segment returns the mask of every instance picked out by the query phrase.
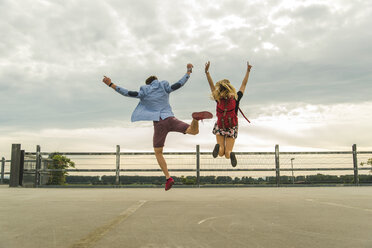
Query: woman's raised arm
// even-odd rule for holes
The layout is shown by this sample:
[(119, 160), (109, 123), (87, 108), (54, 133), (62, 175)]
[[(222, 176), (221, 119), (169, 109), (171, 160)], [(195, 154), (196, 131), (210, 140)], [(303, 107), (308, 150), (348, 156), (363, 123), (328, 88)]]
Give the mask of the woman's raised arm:
[(205, 71), (207, 78), (208, 82), (212, 92), (215, 90), (215, 87), (212, 79), (209, 73), (209, 68), (210, 64), (209, 60), (205, 65)]
[(247, 84), (250, 72), (250, 71), (252, 67), (249, 63), (248, 61), (247, 64), (247, 69), (246, 74), (242, 82), (242, 84), (239, 90), (240, 91), (243, 93), (244, 93), (246, 87), (246, 83)]

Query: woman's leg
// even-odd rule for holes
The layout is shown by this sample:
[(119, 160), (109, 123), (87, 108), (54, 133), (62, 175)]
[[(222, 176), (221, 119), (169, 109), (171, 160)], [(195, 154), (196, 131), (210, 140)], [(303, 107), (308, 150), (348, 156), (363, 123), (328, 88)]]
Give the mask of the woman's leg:
[(218, 134), (216, 134), (217, 145), (218, 143), (219, 145), (219, 151), (218, 155), (220, 156), (224, 156), (225, 152), (225, 136), (222, 136)]
[(224, 154), (227, 159), (231, 158), (230, 157), (230, 153), (232, 152), (234, 146), (235, 140), (235, 138), (230, 137), (226, 137), (225, 142), (226, 143), (225, 150), (225, 154)]

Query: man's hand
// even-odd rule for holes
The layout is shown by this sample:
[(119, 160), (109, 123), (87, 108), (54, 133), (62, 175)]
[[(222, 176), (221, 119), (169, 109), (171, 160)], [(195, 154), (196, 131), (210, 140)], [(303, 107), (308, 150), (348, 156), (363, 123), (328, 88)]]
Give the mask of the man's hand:
[(247, 70), (249, 73), (252, 67), (253, 66), (248, 63), (250, 62), (247, 62)]
[(205, 73), (208, 73), (209, 71), (210, 61), (208, 61), (205, 65)]
[(187, 72), (188, 74), (192, 73), (192, 70), (193, 66), (190, 62), (188, 65), (187, 63)]
[(104, 77), (102, 81), (103, 82), (107, 85), (109, 85), (111, 83), (111, 79), (105, 76)]

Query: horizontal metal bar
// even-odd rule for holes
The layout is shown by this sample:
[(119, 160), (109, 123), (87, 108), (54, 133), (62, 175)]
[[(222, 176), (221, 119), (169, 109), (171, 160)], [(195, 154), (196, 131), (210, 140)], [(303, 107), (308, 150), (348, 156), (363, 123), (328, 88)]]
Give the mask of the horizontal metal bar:
[[(121, 152), (120, 155), (153, 155), (156, 153), (152, 152), (131, 152), (133, 153), (127, 152)], [(194, 155), (197, 153), (193, 152), (165, 152), (162, 154), (167, 155)]]
[(71, 172), (116, 172), (116, 170), (114, 169), (45, 169), (40, 171), (47, 172), (56, 172), (60, 171)]
[[(294, 167), (293, 171), (330, 171), (334, 170), (332, 171), (349, 170), (354, 170), (354, 168), (299, 168), (295, 169)], [(280, 171), (292, 171), (292, 169), (290, 168), (281, 168)]]
[[(58, 152), (58, 154), (63, 155), (116, 155), (116, 153), (114, 152)], [(53, 153), (55, 152), (40, 152), (41, 155), (48, 155)], [(26, 152), (25, 155), (36, 155), (36, 153), (34, 152)]]
[[(113, 169), (61, 169), (48, 169), (44, 170), (39, 170), (40, 173), (45, 172), (56, 172), (60, 171), (71, 172), (114, 172), (117, 170)], [(275, 167), (274, 169), (264, 169), (258, 168), (254, 169), (255, 168), (251, 169), (200, 169), (200, 171), (216, 171), (214, 172), (223, 171), (275, 171)], [(308, 169), (293, 169), (293, 171), (311, 171), (340, 170), (354, 170), (351, 168), (352, 169), (346, 168), (310, 168)], [(162, 170), (160, 169), (120, 169), (121, 172), (159, 172)], [(197, 170), (195, 169), (169, 169), (169, 171), (178, 172), (194, 172)], [(292, 171), (291, 169), (279, 169), (282, 171)], [(34, 170), (29, 170), (26, 172), (30, 173), (34, 173)], [(367, 168), (365, 169), (369, 170), (371, 169)]]
[[(120, 169), (121, 172), (159, 172), (163, 170), (160, 169)], [(168, 171), (181, 172), (194, 172), (197, 170), (195, 169), (168, 169)]]
[[(30, 170), (26, 172), (24, 172), (24, 174), (28, 174), (33, 175), (35, 174), (35, 170)], [(44, 171), (39, 171), (39, 174), (43, 174), (48, 175), (51, 173)]]
[[(63, 172), (61, 171), (68, 172), (116, 172), (116, 169), (44, 169), (46, 170), (41, 170), (38, 172)], [(157, 172), (162, 170), (160, 169), (120, 169), (120, 171), (127, 172)], [(190, 172), (196, 171), (196, 169), (169, 169), (169, 171), (173, 171)], [(27, 172), (33, 171), (34, 172), (36, 170), (27, 170)]]
[[(275, 155), (275, 152), (235, 152), (236, 155)], [(201, 155), (212, 155), (212, 152), (200, 152)]]
[(35, 174), (35, 171), (34, 171), (28, 170), (30, 171), (24, 171), (23, 174), (27, 174), (28, 176), (28, 174), (33, 175)]
[[(58, 154), (62, 155), (81, 156), (87, 156), (112, 155), (116, 155), (116, 153), (114, 152), (58, 152)], [(120, 155), (153, 155), (156, 153), (152, 152), (121, 152)], [(193, 155), (196, 153), (194, 152), (165, 152), (162, 154), (167, 155)], [(35, 152), (26, 152), (25, 155), (35, 155)], [(44, 155), (48, 155), (52, 153), (50, 152), (42, 152), (39, 154)], [(210, 154), (212, 153), (208, 153), (206, 154)]]
[(326, 152), (280, 152), (280, 155), (305, 155), (309, 154), (307, 155), (322, 154), (352, 154), (352, 151), (328, 151)]
[[(55, 172), (59, 171), (70, 172), (115, 172), (115, 169), (47, 169), (38, 171), (41, 173), (46, 172)], [(249, 168), (251, 169), (245, 168), (238, 168), (234, 169), (230, 168), (224, 169), (200, 169), (200, 171), (208, 172), (212, 172), (235, 171), (276, 171), (276, 168)], [(294, 168), (293, 171), (342, 171), (353, 170), (353, 168)], [(121, 172), (160, 172), (162, 169), (120, 169)], [(197, 169), (169, 169), (169, 171), (178, 172), (195, 172)], [(279, 171), (292, 171), (292, 168), (283, 168)], [(34, 173), (35, 170), (24, 170), (28, 173)], [(371, 170), (372, 168), (359, 168), (359, 170)]]
[(275, 168), (271, 169), (264, 169), (258, 168), (254, 169), (256, 168), (248, 169), (233, 169), (229, 168), (231, 169), (200, 169), (200, 171), (205, 171), (205, 172), (209, 171), (213, 171), (217, 172), (222, 171), (220, 172), (225, 171), (275, 171)]
[[(323, 152), (280, 152), (281, 155), (307, 155), (326, 154), (330, 155), (331, 154), (352, 154), (352, 151), (325, 151)], [(116, 152), (59, 152), (57, 153), (62, 155), (81, 156), (89, 156), (110, 155), (116, 155)], [(235, 152), (236, 155), (274, 155), (274, 152)], [(120, 155), (154, 155), (154, 152), (121, 152)], [(195, 152), (165, 152), (164, 155), (195, 155)], [(372, 151), (359, 151), (358, 154), (372, 154)], [(200, 155), (211, 155), (211, 152), (201, 152)], [(41, 152), (40, 155), (47, 155), (51, 154), (51, 152)], [(26, 152), (25, 155), (35, 155), (35, 152)], [(11, 160), (6, 160), (7, 162)]]

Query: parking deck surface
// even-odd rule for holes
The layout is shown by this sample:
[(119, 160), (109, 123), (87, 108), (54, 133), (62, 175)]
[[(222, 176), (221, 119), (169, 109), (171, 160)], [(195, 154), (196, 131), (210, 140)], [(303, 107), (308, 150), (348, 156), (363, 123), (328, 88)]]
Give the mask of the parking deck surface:
[(305, 187), (281, 188), (174, 188), (167, 192), (159, 188), (144, 189), (126, 188), (97, 189), (45, 188), (10, 188), (1, 185), (0, 190), (0, 248), (79, 247), (121, 247), (259, 247), (263, 248), (274, 247), (280, 248), (297, 247), (347, 247), (372, 248), (372, 187)]

